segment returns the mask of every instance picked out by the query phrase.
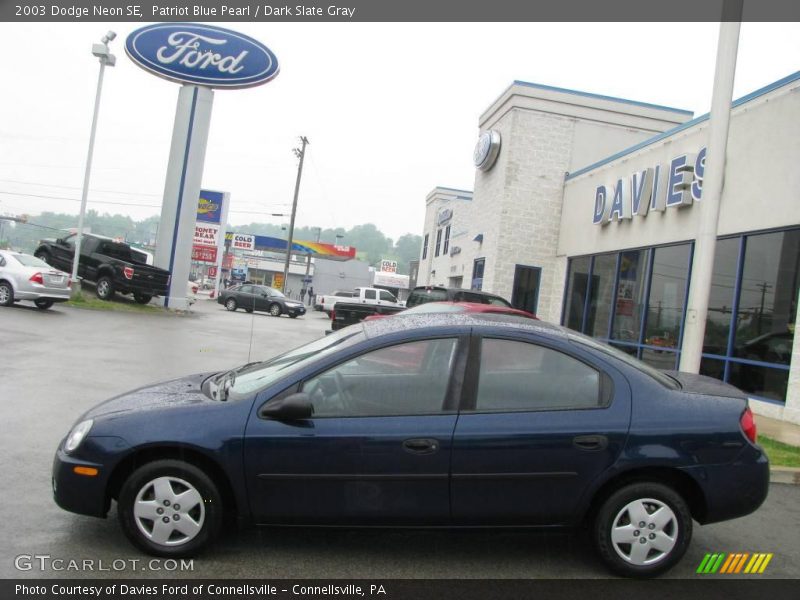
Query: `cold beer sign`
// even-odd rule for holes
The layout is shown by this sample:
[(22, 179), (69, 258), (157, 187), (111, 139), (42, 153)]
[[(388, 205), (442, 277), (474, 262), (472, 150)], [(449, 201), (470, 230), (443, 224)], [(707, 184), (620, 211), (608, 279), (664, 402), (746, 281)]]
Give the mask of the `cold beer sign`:
[(612, 185), (601, 185), (596, 187), (593, 218), (593, 224), (606, 225), (613, 221), (631, 220), (634, 216), (646, 217), (650, 211), (663, 212), (668, 208), (691, 206), (693, 202), (701, 200), (703, 179), (705, 166), (706, 148), (702, 148), (697, 154), (682, 154), (674, 158), (666, 164), (644, 169), (633, 173), (628, 178), (620, 178)]

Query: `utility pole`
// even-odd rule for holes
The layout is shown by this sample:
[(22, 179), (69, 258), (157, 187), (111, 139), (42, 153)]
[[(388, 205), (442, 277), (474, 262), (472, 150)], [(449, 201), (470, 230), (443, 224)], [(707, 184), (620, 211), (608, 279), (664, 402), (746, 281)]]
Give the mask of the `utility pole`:
[(293, 149), (295, 156), (299, 158), (299, 162), (291, 216), (290, 221), (286, 253), (282, 291), (285, 293), (288, 278), (291, 252), (293, 241), (294, 227), (301, 179), (306, 147), (309, 143), (308, 139), (304, 135), (300, 138), (302, 145), (300, 149), (297, 148)]

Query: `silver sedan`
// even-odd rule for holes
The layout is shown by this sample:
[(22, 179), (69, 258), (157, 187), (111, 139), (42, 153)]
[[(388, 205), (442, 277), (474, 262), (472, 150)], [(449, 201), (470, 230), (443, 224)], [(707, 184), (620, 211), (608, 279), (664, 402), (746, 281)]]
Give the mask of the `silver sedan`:
[(41, 309), (48, 309), (56, 302), (62, 302), (70, 299), (70, 287), (69, 274), (55, 269), (43, 261), (31, 255), (4, 250), (0, 250), (0, 306), (9, 306), (18, 301), (22, 300), (33, 301), (36, 306)]

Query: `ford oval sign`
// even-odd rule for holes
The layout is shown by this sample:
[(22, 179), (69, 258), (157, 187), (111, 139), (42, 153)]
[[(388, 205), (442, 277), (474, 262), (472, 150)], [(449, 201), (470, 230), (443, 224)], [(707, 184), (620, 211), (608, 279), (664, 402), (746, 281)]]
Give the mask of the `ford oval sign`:
[(126, 52), (131, 59), (147, 71), (173, 81), (217, 88), (241, 88), (255, 86), (268, 82), (279, 73), (277, 57), (263, 44), (247, 36), (219, 27), (188, 23), (167, 23), (146, 26), (131, 33), (126, 39)]

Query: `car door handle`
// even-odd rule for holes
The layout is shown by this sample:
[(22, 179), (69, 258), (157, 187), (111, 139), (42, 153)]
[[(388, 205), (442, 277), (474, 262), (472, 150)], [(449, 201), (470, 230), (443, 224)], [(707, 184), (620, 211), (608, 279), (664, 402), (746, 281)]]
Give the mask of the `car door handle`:
[(602, 450), (606, 448), (608, 444), (608, 440), (606, 436), (600, 435), (584, 435), (582, 436), (577, 436), (573, 438), (573, 445), (577, 448), (582, 450), (593, 451)]
[(437, 440), (433, 439), (416, 438), (403, 441), (403, 446), (406, 451), (416, 454), (431, 454), (437, 452), (439, 449), (439, 444)]

